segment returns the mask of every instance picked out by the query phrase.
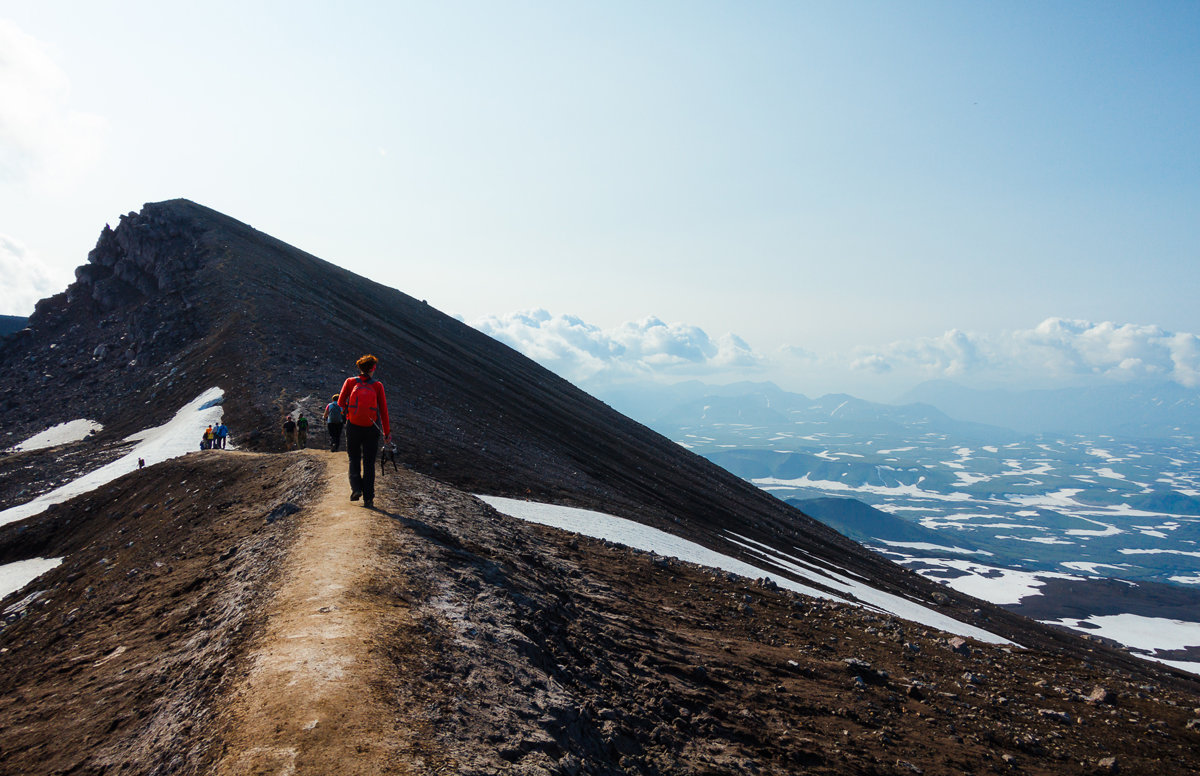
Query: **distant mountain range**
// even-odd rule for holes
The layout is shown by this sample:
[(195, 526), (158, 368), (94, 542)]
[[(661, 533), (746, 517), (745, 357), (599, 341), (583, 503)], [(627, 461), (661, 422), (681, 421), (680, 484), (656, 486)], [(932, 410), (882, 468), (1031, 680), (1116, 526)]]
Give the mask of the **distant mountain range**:
[(935, 406), (950, 416), (963, 420), (1005, 427), (1024, 433), (1107, 434), (1117, 436), (1159, 438), (1200, 434), (1200, 390), (1169, 382), (1116, 384), (1041, 390), (976, 390), (945, 380), (924, 382), (901, 397), (900, 403), (924, 402)]
[(717, 386), (694, 380), (668, 385), (648, 382), (618, 385), (588, 385), (584, 387), (619, 410), (670, 436), (689, 426), (721, 424), (743, 424), (777, 426), (784, 422), (821, 422), (853, 432), (924, 428), (928, 432), (947, 433), (966, 441), (1002, 443), (1020, 435), (1039, 434), (1106, 435), (1139, 438), (1164, 438), (1200, 434), (1200, 391), (1172, 383), (1138, 383), (1037, 390), (974, 390), (946, 380), (924, 382), (900, 397), (894, 404), (870, 402), (845, 394), (830, 394), (815, 398), (782, 389), (772, 382), (740, 382)]
[(1017, 435), (1007, 428), (977, 422), (957, 420), (930, 403), (913, 402), (902, 405), (890, 405), (866, 401), (847, 394), (829, 394), (816, 398), (784, 390), (771, 382), (740, 382), (717, 387), (693, 380), (670, 385), (647, 383), (585, 387), (622, 413), (638, 419), (663, 434), (677, 438), (680, 431), (690, 427), (726, 425), (755, 425), (777, 427), (786, 423), (815, 424), (857, 433), (885, 433), (918, 429), (934, 433), (951, 434), (961, 439), (997, 443), (1011, 440)]

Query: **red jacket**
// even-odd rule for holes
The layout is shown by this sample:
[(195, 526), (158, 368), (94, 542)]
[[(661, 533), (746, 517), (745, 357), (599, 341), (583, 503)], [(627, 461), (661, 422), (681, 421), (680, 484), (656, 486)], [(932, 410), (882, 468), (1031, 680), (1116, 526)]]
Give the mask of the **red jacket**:
[[(378, 418), (385, 437), (390, 435), (390, 425), (384, 388), (381, 382), (372, 378), (370, 384), (376, 392), (378, 411)], [(337, 402), (342, 409), (344, 417), (349, 421), (348, 408), (350, 394), (356, 382), (360, 380), (360, 377), (350, 377), (344, 383)]]

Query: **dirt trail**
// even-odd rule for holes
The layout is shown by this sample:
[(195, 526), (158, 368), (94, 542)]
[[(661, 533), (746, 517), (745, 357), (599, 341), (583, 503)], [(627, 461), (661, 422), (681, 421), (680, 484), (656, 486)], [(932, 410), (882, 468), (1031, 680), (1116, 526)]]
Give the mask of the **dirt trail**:
[(305, 452), (326, 465), (326, 489), (317, 504), (298, 513), (299, 535), (286, 560), (262, 636), (250, 657), (250, 669), (235, 689), (222, 716), (227, 732), (215, 774), (360, 774), (405, 773), (405, 729), (398, 722), (396, 708), (385, 699), (394, 680), (381, 644), (411, 623), (409, 610), (400, 602), (371, 593), (371, 580), (388, 573), (380, 547), (388, 529), (385, 515), (348, 500), (344, 455), (313, 451)]

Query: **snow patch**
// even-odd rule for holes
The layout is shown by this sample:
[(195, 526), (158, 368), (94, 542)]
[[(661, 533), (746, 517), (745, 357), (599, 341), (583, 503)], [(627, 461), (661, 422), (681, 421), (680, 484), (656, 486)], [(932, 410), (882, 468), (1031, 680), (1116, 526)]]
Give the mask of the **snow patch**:
[(1069, 561), (1058, 564), (1066, 568), (1076, 571), (1093, 574), (1100, 576), (1107, 576), (1098, 570), (1104, 568), (1113, 569), (1119, 571), (1128, 566), (1082, 561)]
[(1172, 549), (1133, 549), (1123, 548), (1118, 550), (1119, 553), (1127, 555), (1144, 555), (1167, 554), (1179, 555), (1200, 558), (1200, 552), (1188, 551)]
[(771, 477), (751, 479), (752, 483), (766, 490), (788, 488), (821, 489), (829, 491), (848, 491), (886, 496), (916, 498), (930, 500), (961, 502), (971, 500), (971, 495), (963, 493), (944, 494), (921, 489), (916, 485), (886, 486), (873, 486), (869, 485), (853, 486), (841, 482), (822, 480), (813, 480), (807, 473), (804, 477), (795, 479), (783, 479)]
[[(706, 548), (698, 544), (630, 520), (589, 510), (492, 496), (477, 496), (501, 513), (516, 518), (622, 544), (642, 550), (716, 568), (752, 579), (764, 577), (772, 578), (782, 587), (813, 597), (847, 603), (852, 601), (786, 578), (778, 577), (763, 569)], [(813, 582), (851, 594), (870, 607), (949, 632), (991, 643), (1013, 643), (996, 635), (953, 619), (906, 599), (874, 589), (828, 570), (818, 573), (790, 556), (784, 556), (773, 550), (766, 552), (749, 547), (775, 564)]]
[(28, 502), (0, 511), (0, 526), (41, 513), (51, 506), (89, 492), (138, 469), (138, 458), (144, 459), (148, 466), (198, 450), (200, 439), (206, 427), (219, 422), (222, 417), (223, 390), (215, 387), (207, 390), (180, 409), (171, 420), (159, 427), (148, 429), (130, 436), (125, 441), (138, 443), (131, 451), (122, 457), (55, 490), (41, 495)]
[(950, 547), (924, 542), (909, 542), (882, 540), (877, 540), (890, 547), (896, 547), (908, 549), (938, 552), (945, 552), (970, 555), (975, 554), (989, 556), (994, 554), (985, 550), (976, 550), (957, 547)]
[(1113, 639), (1132, 649), (1141, 651), (1174, 650), (1200, 646), (1200, 622), (1192, 622), (1163, 618), (1150, 617), (1129, 613), (1111, 615), (1094, 615), (1084, 620), (1070, 618), (1054, 621), (1042, 621), (1046, 624), (1062, 626)]
[(0, 565), (0, 599), (19, 590), (42, 574), (56, 567), (61, 564), (63, 558), (43, 558), (39, 557)]
[(53, 426), (27, 439), (10, 449), (14, 450), (27, 451), (41, 449), (79, 441), (85, 439), (93, 432), (97, 433), (103, 429), (103, 425), (98, 422), (87, 419), (77, 419)]
[(920, 558), (919, 562), (962, 572), (966, 575), (947, 579), (936, 576), (938, 568), (916, 569), (918, 573), (948, 586), (958, 591), (997, 605), (1018, 604), (1024, 598), (1042, 594), (1040, 589), (1048, 579), (1080, 580), (1078, 576), (1052, 572), (1030, 572), (985, 565), (963, 559), (938, 559)]

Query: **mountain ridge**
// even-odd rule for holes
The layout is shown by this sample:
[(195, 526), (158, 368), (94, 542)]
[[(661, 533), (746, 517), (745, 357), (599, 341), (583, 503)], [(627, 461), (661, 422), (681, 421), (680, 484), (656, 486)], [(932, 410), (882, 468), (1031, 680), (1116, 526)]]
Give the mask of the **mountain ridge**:
[[(0, 561), (61, 555), (64, 564), (5, 601), (7, 623), (0, 633), (0, 752), (21, 752), (22, 772), (205, 772), (227, 735), (204, 714), (220, 713), (234, 678), (254, 664), (248, 646), (265, 633), (279, 564), (311, 521), (317, 482), (311, 453), (282, 453), (281, 413), (303, 409), (315, 417), (360, 352), (378, 354), (405, 470), (382, 476), (378, 518), (385, 572), (373, 594), (418, 613), (425, 628), (411, 662), (402, 642), (377, 643), (397, 665), (390, 681), (408, 678), (431, 731), (462, 773), (731, 773), (807, 769), (821, 773), (909, 773), (915, 759), (927, 773), (956, 773), (995, 761), (994, 751), (1028, 760), (1036, 773), (1095, 767), (1108, 715), (1084, 699), (1087, 684), (1109, 681), (1132, 714), (1166, 720), (1158, 750), (1140, 741), (1139, 726), (1123, 721), (1114, 751), (1134, 765), (1162, 761), (1164, 773), (1187, 773), (1188, 702), (1200, 696), (1198, 681), (940, 587), (890, 563), (726, 471), (630, 420), (498, 342), (404, 294), (348, 272), (193, 202), (150, 203), (104, 232), (68, 291), (39, 303), (27, 329), (0, 341), (0, 404), (11, 432), (22, 436), (83, 415), (105, 424), (96, 436), (47, 450), (0, 455), (0, 507), (20, 503), (124, 448), (127, 434), (157, 425), (209, 387), (220, 386), (236, 451), (200, 451), (141, 470), (0, 530)], [(1019, 642), (1021, 648), (974, 644), (874, 610), (787, 593), (768, 579), (756, 581), (513, 520), (487, 507), (471, 494), (501, 495), (595, 509), (666, 531), (769, 571), (769, 575), (822, 587), (788, 566), (806, 566), (830, 581), (823, 592), (847, 596), (831, 580), (857, 578), (892, 597)], [(55, 737), (54, 719), (99, 707), (89, 724)], [(1035, 681), (1061, 681), (1076, 688), (1048, 701), (1030, 689)], [(416, 770), (430, 773), (451, 763), (434, 752)], [(183, 670), (189, 657), (206, 659), (213, 675)], [(1064, 728), (1063, 716), (1094, 718), (1087, 726)], [(59, 401), (38, 400), (50, 388)], [(1015, 670), (1027, 684), (1006, 681)]]

